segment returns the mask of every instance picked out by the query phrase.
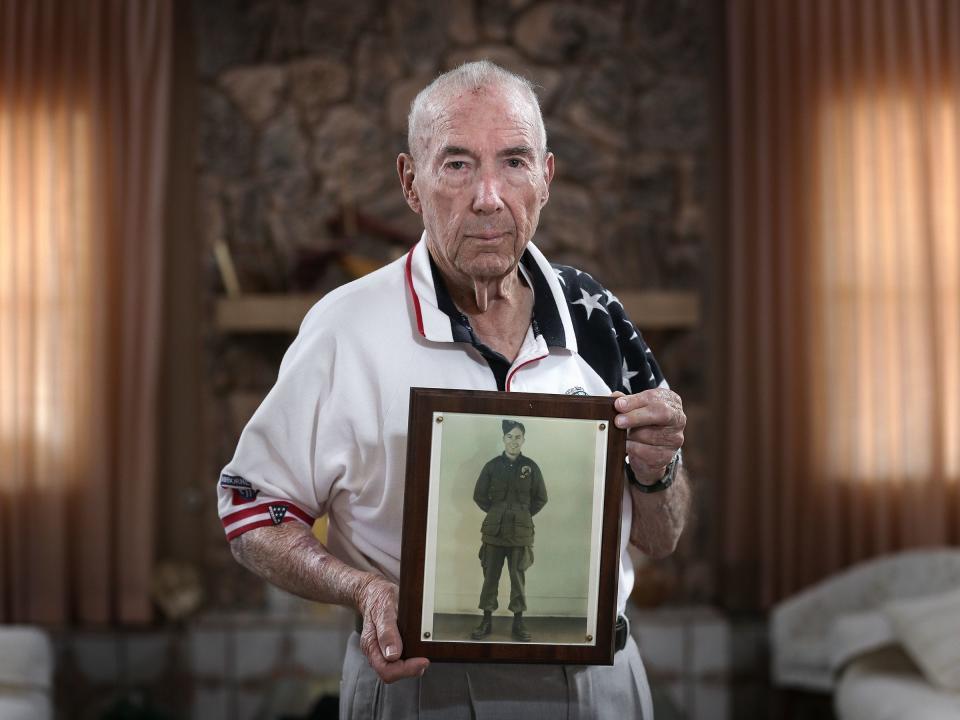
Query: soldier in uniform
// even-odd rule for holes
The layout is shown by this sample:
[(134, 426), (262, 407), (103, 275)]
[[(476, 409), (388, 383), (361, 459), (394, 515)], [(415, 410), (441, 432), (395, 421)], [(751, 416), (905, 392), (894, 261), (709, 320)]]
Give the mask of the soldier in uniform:
[(498, 608), (498, 590), (504, 559), (507, 563), (511, 586), (509, 608), (514, 614), (512, 637), (516, 640), (525, 642), (532, 639), (522, 620), (522, 613), (526, 610), (525, 591), (525, 571), (533, 564), (534, 525), (532, 519), (547, 503), (547, 495), (542, 474), (537, 464), (520, 452), (525, 439), (525, 428), (522, 423), (512, 420), (502, 420), (505, 451), (485, 464), (477, 480), (474, 493), (474, 501), (486, 514), (481, 527), (482, 541), (479, 556), (484, 574), (484, 581), (478, 606), (483, 612), (483, 619), (471, 634), (472, 639), (482, 639), (492, 633), (492, 612)]

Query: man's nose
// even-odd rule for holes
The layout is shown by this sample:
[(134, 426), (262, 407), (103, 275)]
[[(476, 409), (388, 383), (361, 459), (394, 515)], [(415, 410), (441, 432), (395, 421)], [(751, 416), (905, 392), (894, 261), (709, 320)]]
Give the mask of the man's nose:
[(500, 180), (495, 174), (487, 172), (481, 174), (477, 182), (473, 204), (473, 211), (479, 214), (484, 215), (492, 214), (500, 211), (504, 208), (500, 193)]

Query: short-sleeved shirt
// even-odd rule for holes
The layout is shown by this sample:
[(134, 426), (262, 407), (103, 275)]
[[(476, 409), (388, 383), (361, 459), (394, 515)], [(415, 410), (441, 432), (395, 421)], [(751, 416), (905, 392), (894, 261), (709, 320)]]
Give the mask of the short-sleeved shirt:
[[(281, 365), (277, 381), (244, 429), (232, 460), (225, 466), (218, 484), (218, 510), (228, 540), (257, 527), (297, 521), (311, 526), (317, 516), (329, 515), (328, 546), (333, 554), (354, 568), (377, 572), (394, 581), (399, 580), (409, 392), (410, 387), (604, 395), (618, 389), (628, 393), (665, 384), (655, 359), (616, 298), (587, 274), (566, 266), (552, 266), (531, 242), (521, 259), (520, 270), (535, 296), (534, 315), (516, 359), (510, 363), (483, 347), (452, 303), (422, 239), (408, 254), (383, 268), (326, 295), (307, 314)], [(633, 569), (626, 551), (630, 530), (632, 505), (628, 491), (623, 498), (618, 606), (622, 612), (633, 583)]]

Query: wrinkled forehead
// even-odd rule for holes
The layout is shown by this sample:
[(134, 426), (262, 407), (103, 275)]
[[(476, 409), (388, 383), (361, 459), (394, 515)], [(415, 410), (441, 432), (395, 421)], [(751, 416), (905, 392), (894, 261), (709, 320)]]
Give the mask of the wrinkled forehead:
[[(486, 145), (490, 143), (501, 143), (505, 146), (526, 145), (533, 148), (537, 147), (538, 126), (535, 120), (536, 110), (519, 91), (509, 88), (494, 88), (483, 87), (454, 93), (438, 99), (433, 107), (432, 130), (428, 145), (428, 152), (433, 155), (441, 148), (451, 145), (474, 149), (473, 145)], [(502, 148), (491, 148), (496, 151)]]

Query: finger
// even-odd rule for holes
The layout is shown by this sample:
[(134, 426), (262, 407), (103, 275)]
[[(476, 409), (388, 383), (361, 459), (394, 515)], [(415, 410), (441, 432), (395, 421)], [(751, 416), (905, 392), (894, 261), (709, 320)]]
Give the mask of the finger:
[(403, 679), (422, 676), (431, 662), (426, 658), (412, 658), (389, 662), (376, 652), (373, 657), (368, 657), (368, 661), (373, 669), (384, 682), (391, 683)]
[(391, 661), (398, 659), (402, 653), (402, 642), (396, 622), (396, 613), (388, 607), (375, 614), (374, 621), (379, 649), (386, 660)]
[(635, 442), (628, 440), (626, 449), (630, 460), (630, 464), (632, 468), (643, 466), (651, 470), (659, 468), (665, 468), (673, 459), (676, 452), (676, 448), (657, 446), (653, 446)]
[(645, 390), (635, 394), (615, 396), (615, 406), (618, 411), (625, 412), (651, 404), (662, 402), (682, 409), (682, 402), (679, 396), (675, 392), (668, 388), (664, 387), (659, 387)]
[(654, 403), (617, 415), (614, 421), (617, 427), (628, 429), (649, 426), (671, 427), (673, 428), (685, 426), (686, 419), (684, 414), (675, 408), (662, 403)]
[(647, 405), (655, 398), (655, 389), (641, 391), (640, 393), (615, 395), (615, 406), (618, 411), (625, 412)]
[(370, 601), (365, 605), (364, 620), (364, 637), (368, 628), (380, 651), (388, 661), (399, 658), (402, 652), (402, 644), (397, 627), (397, 586), (381, 579), (370, 583), (367, 596)]
[(360, 639), (360, 647), (362, 652), (368, 659), (371, 665), (373, 664), (372, 658), (376, 655), (382, 656), (377, 639), (377, 634), (371, 622), (365, 620)]
[(682, 429), (675, 426), (646, 426), (629, 429), (628, 439), (643, 444), (657, 446), (669, 447), (675, 450), (681, 448), (684, 442), (684, 434)]
[(384, 618), (389, 612), (376, 605), (373, 610), (364, 620), (360, 643), (361, 649), (371, 662), (374, 656), (380, 656), (389, 662), (399, 658), (402, 651), (402, 645), (395, 622), (390, 622), (389, 618)]
[(409, 658), (405, 660), (400, 660), (398, 655), (393, 661), (383, 656), (375, 630), (371, 624), (368, 628), (366, 625), (360, 641), (360, 648), (372, 669), (386, 682), (393, 682), (399, 679), (422, 675), (429, 663), (427, 658)]

